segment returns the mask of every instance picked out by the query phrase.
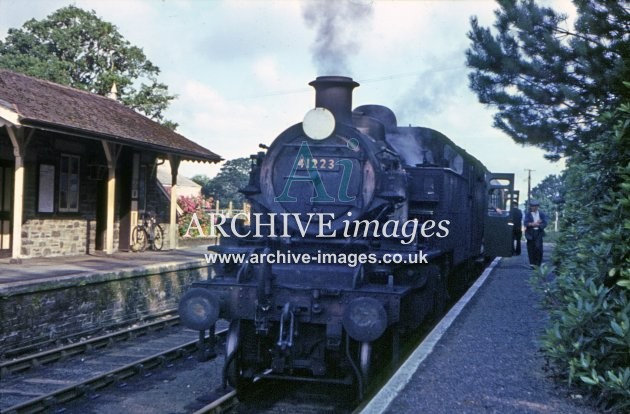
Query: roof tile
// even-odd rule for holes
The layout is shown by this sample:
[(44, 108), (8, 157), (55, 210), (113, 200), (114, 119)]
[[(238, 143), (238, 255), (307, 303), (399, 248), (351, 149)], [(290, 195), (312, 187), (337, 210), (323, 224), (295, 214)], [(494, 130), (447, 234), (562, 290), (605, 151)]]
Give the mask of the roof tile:
[(147, 147), (182, 156), (183, 159), (216, 162), (221, 160), (220, 156), (154, 121), (113, 99), (62, 85), (24, 75), (4, 69), (0, 69), (0, 103), (4, 106), (8, 103), (16, 110), (22, 123), (33, 127), (44, 126), (62, 131), (74, 132), (96, 138), (101, 138), (143, 147)]

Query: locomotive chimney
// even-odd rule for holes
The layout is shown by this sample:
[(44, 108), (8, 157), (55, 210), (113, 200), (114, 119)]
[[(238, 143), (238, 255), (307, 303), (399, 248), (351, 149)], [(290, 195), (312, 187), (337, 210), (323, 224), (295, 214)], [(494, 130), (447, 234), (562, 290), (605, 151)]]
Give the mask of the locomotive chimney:
[(320, 76), (308, 84), (315, 88), (316, 94), (315, 106), (327, 109), (333, 114), (337, 123), (352, 124), (352, 92), (355, 87), (360, 85), (349, 77), (337, 76)]

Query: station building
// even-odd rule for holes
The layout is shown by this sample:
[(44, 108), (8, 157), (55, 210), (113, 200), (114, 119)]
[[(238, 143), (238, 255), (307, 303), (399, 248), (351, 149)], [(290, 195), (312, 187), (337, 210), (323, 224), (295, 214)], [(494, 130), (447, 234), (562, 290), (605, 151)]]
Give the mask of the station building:
[[(22, 258), (80, 255), (101, 251), (108, 254), (129, 249), (131, 231), (145, 211), (156, 213), (166, 233), (165, 248), (177, 246), (176, 208), (178, 167), (181, 161), (218, 162), (222, 159), (211, 151), (125, 106), (112, 97), (106, 97), (0, 69), (0, 257), (10, 257), (18, 261)], [(171, 195), (169, 203), (157, 187), (156, 168), (166, 160), (171, 164)]]

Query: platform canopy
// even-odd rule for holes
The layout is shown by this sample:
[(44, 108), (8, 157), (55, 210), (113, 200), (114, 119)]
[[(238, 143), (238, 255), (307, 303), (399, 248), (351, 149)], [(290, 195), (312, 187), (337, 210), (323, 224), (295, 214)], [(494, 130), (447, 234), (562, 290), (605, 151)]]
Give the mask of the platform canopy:
[(209, 162), (218, 162), (222, 160), (220, 156), (113, 99), (77, 89), (24, 75), (4, 69), (0, 69), (0, 126), (4, 124), (28, 127), (101, 140), (136, 147), (150, 149), (166, 157), (175, 155), (181, 160)]

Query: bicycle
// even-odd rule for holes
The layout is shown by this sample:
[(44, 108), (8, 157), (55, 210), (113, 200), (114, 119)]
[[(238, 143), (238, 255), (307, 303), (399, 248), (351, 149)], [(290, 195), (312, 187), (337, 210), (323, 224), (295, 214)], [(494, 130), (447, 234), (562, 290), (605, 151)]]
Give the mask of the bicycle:
[(144, 213), (144, 220), (143, 224), (138, 225), (133, 229), (131, 237), (131, 250), (136, 252), (139, 251), (145, 251), (147, 248), (158, 251), (162, 249), (164, 242), (164, 232), (161, 226), (157, 222), (155, 215), (151, 213)]

